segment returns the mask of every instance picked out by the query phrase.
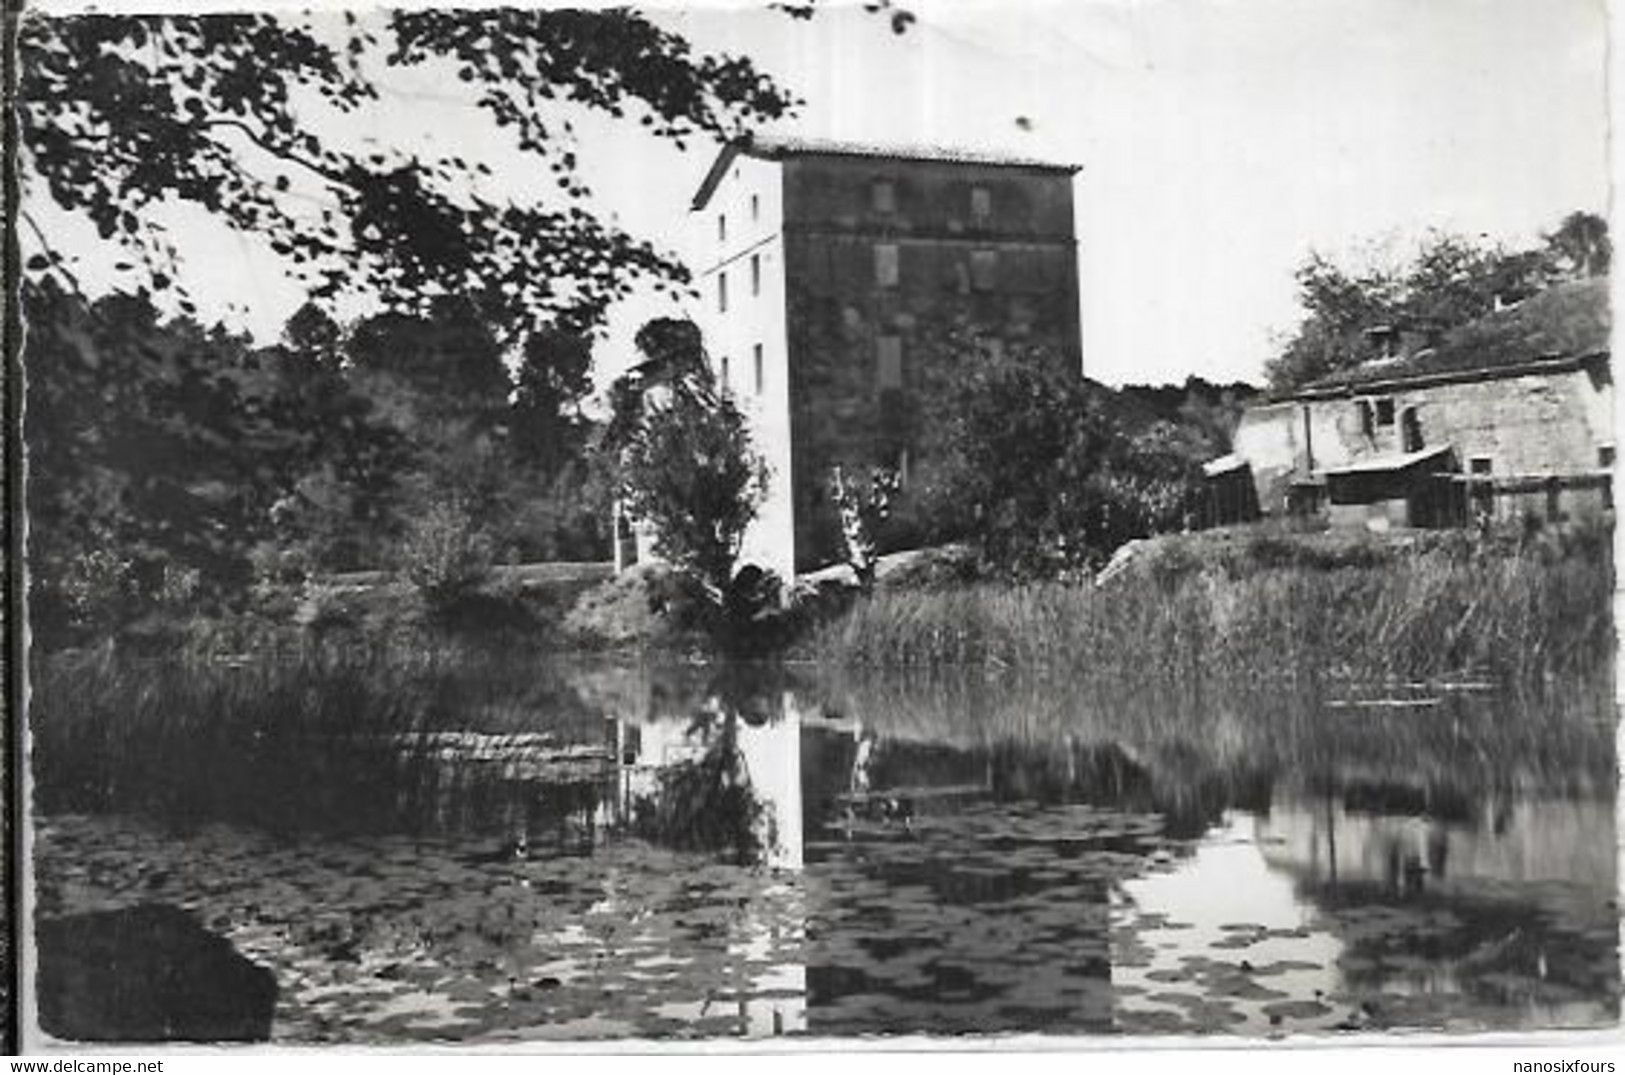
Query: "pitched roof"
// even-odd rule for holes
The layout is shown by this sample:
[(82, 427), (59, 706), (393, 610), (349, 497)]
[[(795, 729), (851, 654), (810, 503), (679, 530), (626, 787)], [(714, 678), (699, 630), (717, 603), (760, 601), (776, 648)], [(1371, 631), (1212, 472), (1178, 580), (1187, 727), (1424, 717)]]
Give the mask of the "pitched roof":
[(1291, 393), (1289, 397), (1327, 395), (1363, 386), (1439, 378), (1453, 380), (1504, 374), (1527, 365), (1578, 360), (1608, 354), (1611, 325), (1609, 278), (1599, 277), (1557, 284), (1513, 307), (1496, 312), (1446, 332), (1439, 345), (1396, 361), (1372, 362), (1319, 379)]
[(996, 152), (932, 145), (884, 145), (791, 136), (756, 135), (730, 141), (722, 148), (692, 200), (691, 209), (703, 209), (735, 157), (742, 155), (764, 160), (781, 160), (798, 156), (837, 156), (1021, 168), (1070, 174), (1080, 171), (1082, 166)]

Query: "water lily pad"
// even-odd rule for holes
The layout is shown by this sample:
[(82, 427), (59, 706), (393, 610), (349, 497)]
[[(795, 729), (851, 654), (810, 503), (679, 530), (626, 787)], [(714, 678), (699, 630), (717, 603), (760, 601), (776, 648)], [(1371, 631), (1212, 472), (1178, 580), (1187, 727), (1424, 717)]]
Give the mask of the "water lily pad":
[(1285, 1001), (1274, 1001), (1263, 1006), (1261, 1010), (1264, 1015), (1273, 1019), (1292, 1020), (1316, 1019), (1331, 1014), (1333, 1009), (1319, 1001), (1311, 1000), (1289, 1000)]

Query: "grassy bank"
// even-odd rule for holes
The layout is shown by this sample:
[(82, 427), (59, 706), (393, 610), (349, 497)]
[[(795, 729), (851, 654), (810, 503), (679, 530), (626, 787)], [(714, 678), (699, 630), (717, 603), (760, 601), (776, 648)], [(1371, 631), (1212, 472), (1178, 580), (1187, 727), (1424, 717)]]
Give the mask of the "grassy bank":
[(1193, 682), (1198, 680), (1411, 679), (1481, 675), (1521, 682), (1580, 675), (1605, 666), (1612, 653), (1611, 564), (1605, 542), (1501, 547), (1452, 535), (1424, 542), (1318, 541), (1200, 536), (1152, 544), (1123, 572), (1104, 584), (1050, 582), (1021, 585), (988, 581), (932, 588), (884, 587), (814, 633), (808, 650), (821, 661), (846, 665), (930, 667), (952, 665), (1076, 669), (1087, 676), (1129, 682)]
[[(146, 659), (134, 646), (34, 655), (30, 720), (37, 807), (48, 813), (109, 811), (290, 829), (389, 829), (502, 798), (453, 784), (475, 779), (443, 758), (444, 734), (521, 738), (541, 745), (601, 743), (606, 713), (652, 721), (728, 712), (754, 724), (773, 721), (795, 674), (816, 682), (823, 707), (898, 736), (947, 742), (1032, 744), (1059, 757), (1086, 740), (1131, 745), (1172, 766), (1192, 759), (1243, 774), (1266, 762), (1291, 771), (1364, 759), (1377, 770), (1432, 757), (1441, 773), (1467, 756), (1550, 762), (1548, 775), (1610, 758), (1611, 565), (1606, 543), (1489, 545), (1456, 536), (1384, 543), (1202, 535), (1150, 545), (1108, 584), (974, 582), (949, 569), (899, 574), (868, 597), (831, 603), (799, 648), (821, 665), (684, 663), (649, 678), (561, 659), (559, 648), (385, 637), (368, 644), (357, 631), (305, 630), (283, 651), (246, 648), (247, 639)], [(637, 646), (668, 617), (649, 608), (647, 586), (624, 578), (587, 603), (564, 632)], [(1417, 723), (1411, 709), (1362, 708), (1359, 698), (1441, 697), (1437, 685), (1414, 692), (1411, 682), (1479, 680), (1510, 709), (1500, 718), (1473, 713)], [(1527, 703), (1582, 683), (1588, 693), (1580, 706)]]
[(566, 648), (588, 648), (566, 634), (566, 618), (583, 596), (607, 585), (613, 572), (608, 563), (498, 565), (484, 579), (453, 596), (432, 600), (407, 580), (381, 570), (328, 576), (301, 584), (269, 584), (241, 594), (223, 607), (158, 609), (106, 635), (36, 635), (34, 650), (51, 652), (109, 644), (125, 654), (207, 661), (272, 655), (298, 661), (311, 650), (420, 653), (450, 649), (500, 648), (545, 652)]

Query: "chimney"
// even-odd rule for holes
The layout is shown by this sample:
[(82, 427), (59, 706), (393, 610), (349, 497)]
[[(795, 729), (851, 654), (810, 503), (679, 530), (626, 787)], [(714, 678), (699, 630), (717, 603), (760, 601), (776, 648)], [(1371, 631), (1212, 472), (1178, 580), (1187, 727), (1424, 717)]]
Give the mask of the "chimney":
[(1393, 325), (1377, 325), (1366, 329), (1364, 334), (1376, 352), (1372, 357), (1372, 361), (1385, 361), (1399, 357), (1401, 341), (1399, 333)]

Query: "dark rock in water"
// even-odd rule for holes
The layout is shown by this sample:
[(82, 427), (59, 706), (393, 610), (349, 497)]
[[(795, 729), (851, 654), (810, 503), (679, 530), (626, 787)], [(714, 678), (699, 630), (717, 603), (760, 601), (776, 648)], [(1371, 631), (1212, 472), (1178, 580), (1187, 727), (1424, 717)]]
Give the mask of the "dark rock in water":
[(273, 973), (241, 956), (228, 941), (202, 928), (190, 914), (171, 905), (151, 904), (124, 909), (39, 920), (37, 928), (39, 1017), (42, 1029), (61, 1039), (85, 1041), (260, 1041), (269, 1038), (277, 990)]

